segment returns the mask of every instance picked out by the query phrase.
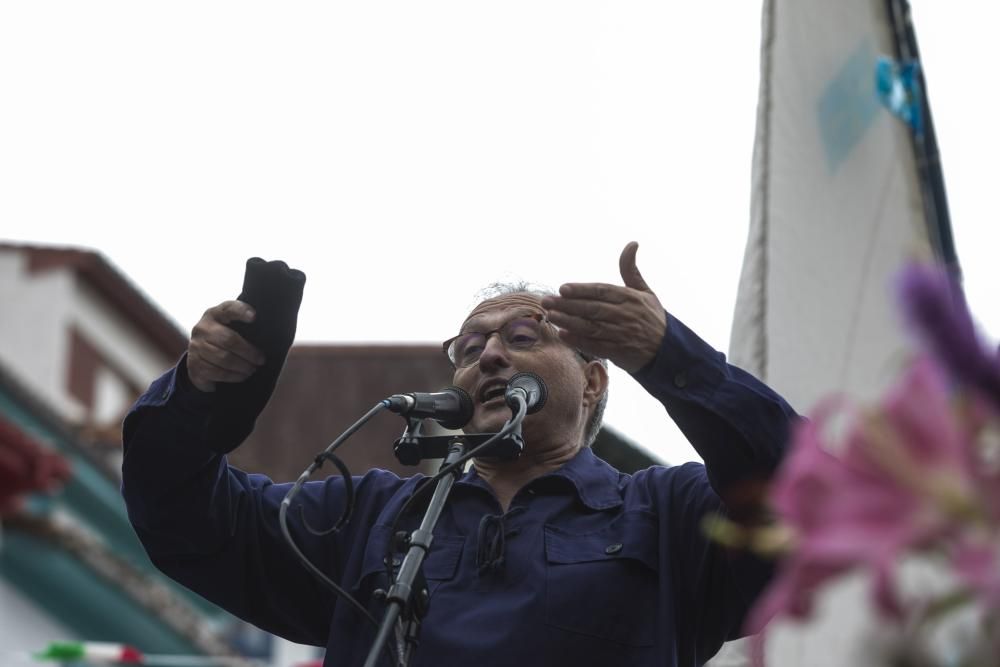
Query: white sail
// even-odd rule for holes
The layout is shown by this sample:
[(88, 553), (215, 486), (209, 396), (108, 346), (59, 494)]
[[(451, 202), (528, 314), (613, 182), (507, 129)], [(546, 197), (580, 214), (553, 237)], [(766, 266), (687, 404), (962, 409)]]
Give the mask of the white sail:
[[(915, 141), (911, 126), (884, 106), (876, 92), (876, 69), (880, 56), (899, 62), (916, 56), (903, 0), (764, 0), (759, 101), (754, 157), (751, 223), (731, 336), (730, 359), (775, 387), (801, 412), (808, 412), (819, 398), (836, 392), (863, 401), (878, 395), (897, 374), (907, 346), (893, 292), (893, 278), (907, 258), (935, 256), (953, 263), (950, 233), (939, 172), (935, 176), (917, 158), (935, 143), (926, 104), (922, 139)], [(804, 627), (781, 624), (768, 632), (767, 665), (827, 666), (876, 664), (859, 651), (876, 620), (867, 609), (865, 588), (857, 577), (823, 597), (818, 620)], [(744, 652), (729, 646), (713, 665), (745, 664)]]
[(895, 374), (904, 344), (892, 295), (892, 278), (907, 257), (929, 257), (937, 251), (940, 220), (928, 221), (910, 127), (880, 103), (874, 83), (878, 57), (896, 58), (897, 46), (887, 0), (764, 0), (762, 67), (754, 161), (751, 225), (731, 337), (730, 356), (733, 362), (759, 375), (805, 411), (821, 396), (838, 390), (860, 398), (876, 395)]

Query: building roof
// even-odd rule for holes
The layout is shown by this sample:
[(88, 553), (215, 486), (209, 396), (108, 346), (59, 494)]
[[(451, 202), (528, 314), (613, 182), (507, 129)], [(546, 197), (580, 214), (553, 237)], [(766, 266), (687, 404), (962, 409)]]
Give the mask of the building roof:
[[(325, 447), (380, 400), (393, 394), (414, 391), (436, 391), (451, 384), (452, 371), (438, 345), (301, 345), (292, 348), (271, 400), (257, 421), (256, 427), (245, 443), (230, 455), (230, 462), (243, 469), (266, 474), (276, 481), (294, 481)], [(392, 470), (405, 477), (414, 474), (419, 469), (400, 465), (393, 453), (393, 443), (402, 433), (406, 422), (395, 415), (385, 414), (377, 416), (337, 452), (354, 474), (361, 474), (374, 467)], [(594, 451), (624, 472), (631, 472), (661, 462), (612, 429), (604, 427), (594, 444)], [(335, 473), (331, 466), (317, 473), (317, 477)]]
[[(248, 471), (263, 472), (277, 481), (291, 481), (297, 478), (319, 452), (380, 400), (393, 394), (414, 391), (435, 391), (451, 384), (451, 369), (437, 345), (303, 345), (292, 347), (274, 393), (247, 441), (229, 457), (233, 464)], [(406, 422), (395, 415), (386, 414), (377, 416), (337, 452), (353, 473), (360, 474), (373, 467), (392, 470), (402, 475), (411, 475), (417, 470), (400, 465), (392, 452), (392, 444), (401, 434)], [(333, 469), (323, 469), (329, 475)]]
[(66, 269), (74, 272), (127, 318), (160, 350), (170, 358), (178, 358), (187, 347), (188, 338), (185, 332), (133, 283), (105, 257), (97, 251), (74, 247), (58, 247), (0, 242), (0, 251), (16, 251), (26, 255), (28, 272), (42, 272), (54, 269)]

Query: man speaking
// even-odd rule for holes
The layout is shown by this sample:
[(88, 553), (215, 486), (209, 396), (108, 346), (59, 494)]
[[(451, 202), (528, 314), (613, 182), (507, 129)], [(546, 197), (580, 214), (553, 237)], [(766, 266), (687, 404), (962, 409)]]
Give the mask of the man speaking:
[[(700, 525), (705, 515), (722, 511), (741, 518), (754, 509), (751, 490), (766, 481), (780, 461), (796, 413), (776, 394), (752, 376), (734, 367), (664, 309), (635, 266), (636, 243), (628, 244), (619, 259), (624, 286), (578, 283), (563, 285), (558, 296), (504, 289), (475, 307), (443, 349), (454, 368), (454, 384), (470, 394), (475, 409), (465, 432), (498, 432), (512, 413), (503, 396), (508, 379), (520, 372), (536, 373), (549, 388), (545, 406), (523, 422), (524, 452), (517, 460), (480, 459), (454, 484), (423, 567), (430, 599), (412, 665), (575, 665), (701, 665), (740, 631), (744, 617), (772, 570), (749, 554), (730, 553), (704, 536)], [(124, 424), (123, 492), (131, 521), (154, 563), (171, 577), (247, 621), (292, 641), (326, 647), (326, 666), (359, 665), (366, 659), (376, 628), (354, 607), (322, 586), (293, 555), (278, 526), (279, 507), (290, 486), (229, 467), (216, 439), (220, 413), (233, 407), (223, 402), (219, 383), (246, 387), (268, 369), (267, 355), (233, 330), (264, 315), (239, 300), (210, 308), (193, 330), (187, 355), (137, 402)], [(387, 588), (393, 524), (424, 476), (402, 479), (387, 471), (373, 470), (353, 479), (355, 506), (348, 523), (338, 532), (320, 536), (308, 528), (330, 526), (341, 515), (347, 496), (344, 478), (306, 483), (288, 515), (290, 532), (308, 559), (376, 615), (384, 603), (375, 591)], [(705, 461), (624, 475), (599, 459), (588, 449), (599, 427), (608, 389), (607, 359), (624, 369), (663, 405)], [(408, 512), (399, 525), (412, 530), (420, 514)], [(249, 424), (260, 408), (247, 393)]]

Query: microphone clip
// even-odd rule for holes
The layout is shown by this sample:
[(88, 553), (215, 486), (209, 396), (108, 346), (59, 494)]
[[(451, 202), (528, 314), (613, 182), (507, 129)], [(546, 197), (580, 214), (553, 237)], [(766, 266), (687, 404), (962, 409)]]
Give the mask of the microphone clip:
[[(402, 465), (413, 466), (427, 459), (444, 459), (447, 455), (449, 446), (455, 436), (454, 434), (423, 434), (421, 420), (410, 419), (404, 433), (394, 443), (394, 453)], [(514, 432), (492, 445), (480, 455), (501, 460), (513, 460), (519, 458), (524, 448), (524, 439), (519, 432)], [(461, 436), (468, 442), (469, 448), (473, 449), (496, 435), (495, 433), (474, 433)]]

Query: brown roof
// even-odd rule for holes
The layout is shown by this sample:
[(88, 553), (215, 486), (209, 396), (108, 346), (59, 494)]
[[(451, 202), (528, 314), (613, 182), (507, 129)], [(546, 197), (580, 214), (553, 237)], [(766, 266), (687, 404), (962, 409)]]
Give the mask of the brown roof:
[[(292, 348), (273, 396), (258, 420), (254, 431), (245, 443), (229, 457), (233, 464), (248, 471), (265, 473), (276, 481), (293, 481), (325, 447), (380, 400), (393, 394), (414, 391), (436, 391), (451, 384), (451, 369), (437, 345), (305, 345)], [(402, 434), (405, 423), (400, 417), (387, 413), (378, 415), (337, 451), (354, 475), (375, 467), (394, 470), (405, 477), (419, 471), (399, 464), (392, 451), (393, 442)], [(334, 473), (335, 469), (328, 464), (314, 475), (318, 479)]]
[(64, 268), (75, 272), (124, 315), (169, 358), (178, 358), (187, 347), (188, 336), (136, 286), (108, 260), (97, 251), (82, 248), (41, 246), (26, 244), (0, 243), (0, 250), (14, 250), (27, 255), (29, 272), (40, 272), (57, 268)]
[[(244, 470), (266, 474), (276, 481), (293, 481), (325, 447), (380, 400), (393, 394), (414, 391), (436, 391), (451, 384), (451, 369), (438, 345), (305, 345), (293, 347), (272, 398), (257, 422), (255, 430), (244, 444), (230, 455), (231, 462)], [(401, 434), (405, 425), (404, 420), (392, 414), (379, 414), (337, 451), (353, 474), (358, 475), (374, 467), (392, 470), (403, 476), (415, 474), (419, 469), (400, 465), (393, 453), (393, 443)], [(613, 430), (605, 427), (600, 432), (593, 446), (594, 451), (624, 472), (632, 472), (661, 462)], [(313, 476), (320, 479), (336, 472), (332, 465), (327, 464)]]

